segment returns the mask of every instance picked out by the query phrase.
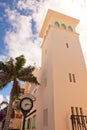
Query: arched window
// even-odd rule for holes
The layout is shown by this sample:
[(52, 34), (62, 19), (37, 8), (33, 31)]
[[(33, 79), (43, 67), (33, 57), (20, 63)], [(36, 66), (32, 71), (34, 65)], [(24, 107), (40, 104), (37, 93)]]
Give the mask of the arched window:
[(73, 31), (72, 27), (70, 26), (68, 26), (68, 30)]
[(61, 27), (64, 29), (66, 29), (66, 25), (65, 24), (61, 24)]
[(51, 27), (51, 24), (49, 24), (48, 29)]
[(55, 26), (60, 27), (60, 26), (59, 22), (55, 21)]

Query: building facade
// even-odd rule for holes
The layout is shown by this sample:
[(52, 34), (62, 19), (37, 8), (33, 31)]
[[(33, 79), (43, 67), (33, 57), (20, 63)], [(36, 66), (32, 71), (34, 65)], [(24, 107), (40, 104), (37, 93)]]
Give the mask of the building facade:
[(76, 26), (77, 26), (79, 22), (80, 21), (76, 19), (59, 13), (51, 10), (48, 10), (47, 14), (40, 33), (40, 37), (43, 38), (42, 49), (42, 66), (40, 70), (40, 74), (39, 76), (41, 85), (38, 89), (37, 108), (37, 130), (72, 130), (71, 121), (70, 116), (71, 118), (71, 108), (83, 108), (85, 114), (87, 114), (87, 72), (85, 63), (81, 48), (79, 39), (79, 35), (76, 31)]
[[(40, 130), (85, 130), (85, 126), (83, 118), (83, 116), (82, 108), (85, 114), (87, 114), (87, 71), (82, 51), (79, 39), (79, 35), (76, 31), (76, 26), (77, 26), (79, 22), (80, 21), (76, 19), (59, 13), (51, 10), (48, 10), (47, 14), (40, 33), (40, 37), (43, 38), (43, 42), (41, 47), (42, 49), (42, 65), (38, 73), (36, 72), (38, 78), (40, 83), (40, 85), (37, 90), (37, 96), (33, 109), (26, 119), (26, 130), (33, 130), (31, 129)], [(72, 114), (78, 116), (78, 119), (74, 117), (74, 124), (71, 122)], [(85, 123), (87, 122), (86, 120)]]

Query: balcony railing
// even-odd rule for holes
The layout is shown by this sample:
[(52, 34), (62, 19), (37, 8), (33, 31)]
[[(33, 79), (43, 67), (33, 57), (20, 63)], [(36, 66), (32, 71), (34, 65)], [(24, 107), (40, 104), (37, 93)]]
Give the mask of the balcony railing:
[(72, 130), (87, 130), (87, 116), (83, 114), (82, 108), (80, 107), (81, 108), (75, 107), (71, 107), (71, 118)]

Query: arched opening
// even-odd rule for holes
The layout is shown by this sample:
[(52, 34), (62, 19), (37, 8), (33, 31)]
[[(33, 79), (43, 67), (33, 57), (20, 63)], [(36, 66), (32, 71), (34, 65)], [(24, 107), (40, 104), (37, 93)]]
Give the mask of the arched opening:
[(73, 31), (72, 27), (70, 26), (68, 26), (68, 30)]
[(55, 26), (60, 27), (60, 26), (59, 22), (55, 21)]
[(61, 24), (61, 27), (64, 29), (66, 29), (66, 25), (65, 24)]

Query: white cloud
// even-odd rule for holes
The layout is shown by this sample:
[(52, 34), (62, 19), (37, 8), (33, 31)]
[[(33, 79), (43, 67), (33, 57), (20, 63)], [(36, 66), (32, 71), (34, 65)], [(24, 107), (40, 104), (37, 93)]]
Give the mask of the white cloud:
[(6, 56), (4, 55), (0, 55), (0, 61), (5, 61), (6, 60)]
[[(6, 9), (6, 13), (8, 14), (8, 18), (10, 22), (14, 29), (14, 31), (12, 30), (8, 31), (6, 36), (5, 38), (5, 42), (6, 40), (9, 50), (9, 55), (13, 57), (15, 57), (21, 54), (24, 54), (27, 59), (27, 64), (33, 64), (35, 61), (39, 66), (40, 64), (41, 55), (40, 44), (40, 40), (38, 37), (39, 32), (44, 20), (46, 13), (49, 8), (59, 12), (76, 18), (80, 20), (80, 23), (78, 27), (77, 26), (77, 30), (80, 34), (80, 38), (81, 44), (86, 60), (87, 60), (87, 55), (86, 57), (87, 51), (87, 44), (86, 46), (87, 40), (87, 20), (86, 16), (87, 8), (87, 2), (83, 0), (62, 0), (42, 0), (38, 2), (37, 0), (23, 0), (25, 1), (19, 0), (17, 6), (18, 9), (20, 10), (24, 9), (27, 11), (32, 10), (33, 13), (30, 15), (25, 16), (20, 14), (19, 13), (17, 10), (14, 10)], [(37, 30), (37, 34), (35, 35), (32, 32), (32, 22), (31, 24), (32, 17), (36, 23)], [(36, 40), (34, 42), (33, 39), (35, 36), (36, 38)]]
[(22, 54), (24, 54), (27, 60), (27, 64), (31, 64), (33, 65), (35, 61), (39, 67), (40, 63), (40, 55), (41, 51), (39, 45), (40, 42), (37, 38), (34, 42), (33, 39), (34, 35), (32, 33), (32, 25), (31, 21), (32, 17), (30, 16), (26, 16), (20, 15), (17, 11), (13, 10), (15, 11), (12, 11), (8, 8), (6, 11), (8, 15), (8, 18), (10, 22), (13, 27), (13, 30), (9, 30), (7, 33), (6, 38), (5, 36), (5, 40), (8, 46), (9, 50), (9, 55), (14, 58), (14, 57), (18, 56)]
[(0, 104), (3, 100), (3, 95), (0, 95)]

